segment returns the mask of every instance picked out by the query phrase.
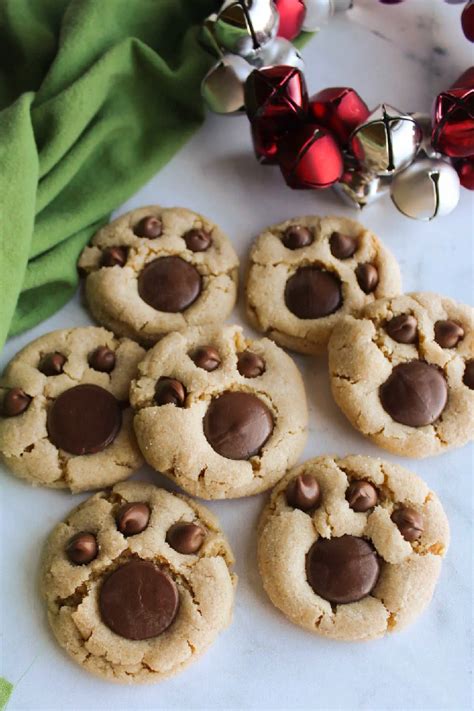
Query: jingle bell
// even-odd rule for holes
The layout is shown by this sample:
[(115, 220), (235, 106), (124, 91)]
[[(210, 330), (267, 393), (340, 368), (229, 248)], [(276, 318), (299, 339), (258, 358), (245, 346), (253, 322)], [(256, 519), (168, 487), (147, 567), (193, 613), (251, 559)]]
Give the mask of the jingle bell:
[(391, 184), (391, 198), (398, 210), (407, 216), (415, 219), (428, 221), (440, 216), (446, 215), (453, 211), (458, 203), (460, 195), (460, 182), (456, 170), (447, 162), (440, 160), (431, 160), (425, 158), (415, 162), (404, 171), (394, 177)]
[(444, 154), (454, 158), (463, 158), (474, 154), (474, 67), (471, 67), (446, 91), (437, 96), (433, 110), (433, 125), (432, 140), (434, 148)]
[(393, 175), (405, 169), (414, 159), (419, 149), (422, 138), (422, 130), (412, 117), (401, 113), (396, 109), (388, 105), (382, 104), (375, 109), (360, 126), (356, 128), (350, 139), (350, 147), (353, 154), (359, 161), (366, 171), (382, 176)]
[(343, 171), (343, 162), (342, 153), (333, 135), (318, 125), (306, 123), (300, 126), (299, 130), (290, 132), (280, 140), (278, 148), (278, 160), (282, 174), (288, 186), (294, 189), (319, 189), (329, 187), (339, 180)]
[(266, 67), (279, 66), (285, 66), (294, 67), (304, 71), (304, 62), (301, 55), (291, 42), (281, 37), (276, 37), (273, 41), (268, 43), (254, 56), (249, 59), (253, 66), (259, 69)]
[(388, 192), (390, 179), (367, 173), (360, 168), (354, 160), (345, 161), (344, 171), (340, 179), (333, 187), (339, 196), (349, 205), (360, 210), (375, 201)]
[(302, 28), (306, 13), (306, 9), (303, 0), (273, 0), (279, 14), (279, 19), (278, 36), (291, 41), (299, 34)]
[(320, 27), (328, 22), (331, 16), (338, 12), (349, 10), (353, 4), (352, 0), (303, 0), (306, 7), (306, 15), (302, 27), (304, 31), (313, 32), (317, 31)]
[(255, 56), (258, 51), (275, 37), (277, 32), (279, 19), (277, 10), (272, 0), (226, 0), (218, 14), (213, 26), (213, 33), (216, 41), (222, 50), (245, 57)]
[(454, 165), (455, 168), (460, 180), (461, 186), (469, 190), (474, 190), (474, 154), (473, 156), (456, 161)]
[(330, 87), (319, 92), (310, 98), (308, 109), (310, 117), (317, 123), (332, 131), (342, 143), (346, 144), (354, 129), (367, 119), (370, 113), (368, 107), (358, 94), (352, 88), (336, 87)]
[(253, 70), (252, 66), (244, 59), (236, 55), (223, 55), (202, 80), (201, 87), (201, 94), (206, 104), (211, 111), (220, 114), (233, 114), (242, 112), (244, 108), (244, 85), (247, 78)]
[(304, 76), (300, 70), (286, 66), (274, 66), (252, 71), (247, 80), (244, 87), (245, 107), (249, 120), (253, 121), (256, 117), (265, 117), (275, 119), (280, 119), (286, 122), (293, 117), (303, 120), (307, 112), (308, 95)]

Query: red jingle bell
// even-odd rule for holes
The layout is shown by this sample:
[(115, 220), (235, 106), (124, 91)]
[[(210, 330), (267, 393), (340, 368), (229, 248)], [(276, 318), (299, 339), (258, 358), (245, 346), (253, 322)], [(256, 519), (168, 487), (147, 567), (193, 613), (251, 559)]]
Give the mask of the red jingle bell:
[(301, 70), (288, 66), (275, 66), (258, 70), (254, 70), (246, 80), (244, 89), (245, 109), (248, 117), (251, 122), (257, 117), (262, 117), (283, 120), (304, 118), (307, 110), (308, 96), (305, 80)]
[(274, 0), (280, 18), (277, 36), (282, 37), (291, 41), (301, 32), (302, 27), (306, 14), (306, 9), (303, 0)]
[(355, 90), (351, 88), (337, 87), (330, 87), (319, 92), (310, 98), (308, 110), (310, 116), (314, 121), (333, 132), (343, 144), (347, 143), (351, 134), (355, 128), (366, 120), (370, 113), (368, 107)]
[(460, 181), (461, 185), (465, 188), (469, 190), (474, 190), (474, 154), (473, 156), (457, 161), (454, 166), (458, 174)]
[(474, 42), (474, 0), (469, 0), (465, 6), (461, 15), (461, 23), (464, 34), (469, 41)]
[(433, 112), (432, 144), (435, 150), (454, 158), (463, 158), (474, 154), (474, 67), (471, 67), (446, 91), (439, 94), (435, 101)]
[(274, 120), (263, 117), (254, 119), (251, 125), (251, 132), (253, 145), (255, 154), (259, 162), (267, 165), (278, 164), (278, 150), (279, 142), (283, 134)]
[(278, 158), (281, 170), (287, 185), (294, 189), (317, 189), (329, 187), (339, 180), (343, 172), (343, 159), (341, 151), (333, 135), (319, 125), (307, 123), (283, 137), (279, 143)]

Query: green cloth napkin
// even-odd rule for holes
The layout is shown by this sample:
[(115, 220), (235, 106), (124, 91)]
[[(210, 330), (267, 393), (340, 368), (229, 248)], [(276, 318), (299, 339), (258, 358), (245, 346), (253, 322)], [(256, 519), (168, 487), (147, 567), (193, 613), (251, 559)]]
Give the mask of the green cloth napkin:
[(199, 126), (205, 115), (200, 96), (200, 80), (214, 60), (199, 46), (198, 33), (202, 20), (219, 6), (219, 0), (0, 0), (0, 349), (7, 335), (25, 330), (53, 313), (71, 296), (77, 283), (76, 260), (82, 248), (113, 209), (122, 203), (166, 163)]
[[(200, 95), (200, 80), (215, 60), (198, 42), (201, 24), (207, 15), (219, 8), (223, 0), (0, 0), (0, 350), (7, 336), (26, 330), (53, 313), (69, 299), (77, 284), (76, 260), (83, 247), (110, 214), (166, 163), (200, 125), (205, 115)], [(300, 47), (309, 36), (303, 33), (298, 42)]]

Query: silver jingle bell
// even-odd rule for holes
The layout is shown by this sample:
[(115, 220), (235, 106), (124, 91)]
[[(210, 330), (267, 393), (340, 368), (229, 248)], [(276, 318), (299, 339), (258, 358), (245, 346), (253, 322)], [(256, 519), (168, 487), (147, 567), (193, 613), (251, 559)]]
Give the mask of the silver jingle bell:
[(225, 0), (224, 4), (218, 14), (213, 26), (213, 33), (217, 43), (222, 50), (248, 58), (253, 56), (277, 35), (279, 21), (279, 15), (272, 0)]
[(244, 109), (244, 86), (246, 79), (254, 69), (246, 60), (239, 56), (230, 54), (223, 56), (209, 71), (203, 79), (201, 85), (201, 94), (208, 108), (216, 114), (232, 114), (241, 113)]
[(388, 105), (382, 104), (375, 109), (362, 124), (355, 129), (350, 139), (350, 145), (352, 152), (367, 171), (382, 176), (393, 175), (407, 167), (414, 159), (419, 149), (422, 139), (422, 133), (421, 129), (413, 118)]
[(254, 67), (258, 69), (271, 66), (277, 66), (281, 65), (293, 67), (304, 71), (304, 62), (301, 55), (291, 42), (283, 38), (277, 37), (271, 42), (264, 46), (255, 57), (248, 59)]
[(306, 13), (302, 28), (304, 31), (313, 32), (317, 31), (320, 27), (328, 22), (332, 15), (338, 12), (349, 10), (353, 5), (353, 0), (303, 0), (306, 9)]
[(414, 163), (403, 172), (394, 177), (391, 186), (391, 198), (398, 210), (405, 215), (414, 219), (429, 221), (436, 217), (446, 215), (453, 211), (458, 203), (460, 195), (460, 181), (456, 170), (447, 162), (440, 160), (432, 160), (425, 158)]
[(410, 114), (420, 127), (422, 131), (422, 139), (420, 147), (420, 153), (423, 153), (427, 157), (433, 159), (442, 159), (442, 154), (436, 151), (433, 147), (431, 142), (432, 126), (432, 121), (430, 115), (417, 112)]
[(336, 193), (350, 206), (360, 210), (381, 197), (388, 192), (390, 179), (377, 176), (366, 172), (356, 165), (346, 164), (342, 178), (333, 187)]

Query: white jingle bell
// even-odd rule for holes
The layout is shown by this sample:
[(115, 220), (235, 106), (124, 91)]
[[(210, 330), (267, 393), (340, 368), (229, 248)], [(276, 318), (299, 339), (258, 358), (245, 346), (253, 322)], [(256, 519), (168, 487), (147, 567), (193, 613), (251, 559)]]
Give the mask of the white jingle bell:
[(407, 168), (414, 159), (420, 147), (422, 139), (422, 130), (412, 116), (403, 114), (396, 109), (383, 103), (375, 109), (362, 124), (355, 129), (350, 139), (350, 147), (353, 154), (361, 164), (365, 170), (379, 176), (393, 175)]
[(350, 9), (353, 4), (352, 0), (303, 0), (306, 10), (305, 19), (302, 28), (304, 31), (313, 32), (317, 31), (320, 27), (328, 22), (331, 17), (337, 12), (346, 11)]
[(281, 65), (293, 67), (304, 71), (304, 62), (301, 55), (291, 42), (283, 38), (278, 37), (266, 45), (259, 51), (257, 55), (249, 60), (254, 67), (258, 69), (271, 66), (277, 66)]
[(364, 171), (352, 161), (346, 161), (344, 172), (340, 180), (333, 187), (336, 193), (349, 205), (360, 210), (369, 204), (373, 202), (389, 191), (389, 179), (367, 173)]
[(206, 104), (211, 111), (220, 114), (235, 114), (244, 111), (244, 85), (247, 78), (254, 68), (244, 59), (237, 55), (223, 55), (219, 61), (212, 67), (202, 81), (201, 86), (201, 94)]
[(440, 216), (446, 215), (453, 211), (458, 203), (460, 195), (460, 182), (456, 170), (447, 162), (440, 160), (432, 160), (425, 158), (414, 163), (406, 170), (396, 176), (391, 183), (391, 197), (397, 209), (405, 215), (415, 219), (428, 221)]
[(223, 50), (247, 58), (253, 56), (277, 35), (279, 21), (279, 15), (272, 0), (226, 0), (218, 13), (213, 26), (213, 33), (217, 43)]

